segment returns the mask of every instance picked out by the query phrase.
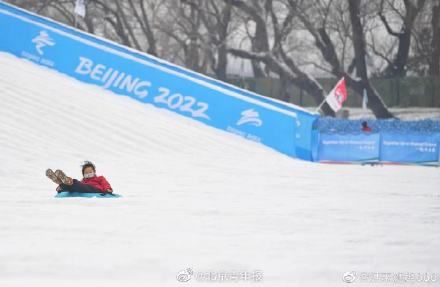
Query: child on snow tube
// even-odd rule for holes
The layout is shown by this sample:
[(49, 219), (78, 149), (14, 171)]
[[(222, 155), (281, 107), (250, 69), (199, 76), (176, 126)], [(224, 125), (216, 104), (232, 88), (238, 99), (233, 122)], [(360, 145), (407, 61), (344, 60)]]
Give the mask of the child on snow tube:
[(105, 177), (96, 175), (96, 170), (95, 165), (91, 162), (87, 161), (82, 165), (82, 169), (83, 179), (80, 181), (76, 180), (69, 177), (61, 170), (56, 170), (54, 173), (50, 168), (46, 172), (46, 176), (58, 185), (57, 192), (67, 191), (71, 192), (88, 193), (112, 193), (113, 191), (111, 186), (105, 178)]

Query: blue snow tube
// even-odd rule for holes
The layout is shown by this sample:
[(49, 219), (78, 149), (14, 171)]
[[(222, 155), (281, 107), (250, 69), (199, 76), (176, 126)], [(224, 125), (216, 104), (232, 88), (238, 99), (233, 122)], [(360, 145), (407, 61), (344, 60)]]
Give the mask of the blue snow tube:
[(67, 198), (74, 197), (93, 198), (117, 198), (121, 197), (121, 195), (110, 193), (84, 193), (76, 192), (62, 191), (58, 193), (57, 192), (56, 198)]

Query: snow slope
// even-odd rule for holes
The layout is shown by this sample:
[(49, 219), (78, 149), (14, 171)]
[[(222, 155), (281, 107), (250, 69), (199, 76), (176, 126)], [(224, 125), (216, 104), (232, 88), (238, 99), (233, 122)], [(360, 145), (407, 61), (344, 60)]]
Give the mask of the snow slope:
[[(343, 286), (342, 275), (346, 271), (369, 272), (440, 272), (440, 169), (417, 167), (370, 167), (314, 164), (291, 159), (265, 147), (179, 116), (79, 82), (47, 69), (5, 54), (0, 56), (0, 286), (217, 286), (212, 282), (203, 283), (194, 278), (186, 283), (177, 282), (176, 275), (181, 269), (191, 268), (196, 272), (235, 272), (261, 270), (265, 276), (262, 283), (243, 282), (225, 283), (221, 286)], [(97, 164), (98, 172), (109, 179), (117, 193), (124, 194), (122, 199), (53, 199), (55, 185), (44, 177), (45, 168), (60, 168), (74, 177), (80, 177), (80, 162), (90, 160)]]

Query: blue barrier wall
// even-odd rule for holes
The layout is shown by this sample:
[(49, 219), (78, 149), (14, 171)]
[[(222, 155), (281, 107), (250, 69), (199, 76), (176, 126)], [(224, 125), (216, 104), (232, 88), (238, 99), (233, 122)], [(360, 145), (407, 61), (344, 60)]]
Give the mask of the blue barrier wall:
[(316, 161), (352, 162), (371, 162), (379, 160), (380, 148), (380, 134), (327, 134), (323, 133), (318, 135), (318, 142), (316, 155), (317, 155)]
[[(377, 156), (377, 161), (388, 163), (418, 164), (425, 165), (440, 165), (440, 120), (426, 119), (422, 120), (404, 121), (396, 119), (379, 120), (365, 119), (350, 120), (346, 119), (338, 119), (326, 117), (321, 117), (315, 122), (314, 129), (312, 133), (314, 135), (313, 156), (314, 161), (330, 161), (361, 162), (370, 161), (373, 155)], [(371, 139), (376, 138), (375, 146), (379, 146), (378, 151), (375, 149), (376, 154), (368, 154), (365, 149), (361, 144), (355, 144), (359, 134)], [(323, 140), (332, 139), (333, 137), (342, 143), (351, 141), (351, 146), (344, 150), (344, 144), (338, 144), (334, 143), (330, 144), (323, 142)], [(362, 133), (360, 130), (362, 121), (367, 121), (374, 133)], [(380, 134), (379, 141), (374, 134)]]
[(99, 38), (7, 4), (0, 1), (0, 50), (56, 70), (84, 82), (97, 85), (121, 95), (127, 95), (139, 101), (172, 111), (220, 129), (231, 132), (261, 143), (285, 154), (308, 160), (312, 159), (311, 151), (312, 143), (311, 129), (318, 115), (309, 113), (298, 107), (251, 93), (174, 65), (156, 58)]
[(410, 164), (433, 165), (440, 165), (440, 134), (420, 134), (376, 133), (339, 134), (321, 133), (315, 132), (313, 157), (315, 161), (322, 162), (372, 162), (395, 163)]
[(439, 160), (439, 145), (438, 140), (434, 135), (416, 134), (397, 134), (383, 133), (381, 139), (381, 146), (380, 157), (382, 162), (396, 162), (401, 163), (424, 164), (438, 164)]

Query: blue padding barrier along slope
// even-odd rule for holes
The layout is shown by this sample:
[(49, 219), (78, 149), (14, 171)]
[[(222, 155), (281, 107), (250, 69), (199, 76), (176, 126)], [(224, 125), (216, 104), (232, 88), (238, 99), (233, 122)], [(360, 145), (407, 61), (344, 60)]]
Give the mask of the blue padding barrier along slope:
[(139, 101), (172, 111), (214, 127), (240, 135), (251, 140), (259, 142), (285, 154), (307, 160), (312, 160), (311, 150), (312, 144), (311, 129), (318, 116), (296, 106), (255, 94), (191, 71), (151, 56), (77, 30), (2, 2), (0, 4), (0, 51), (7, 52), (53, 69), (87, 83), (97, 85), (121, 95), (126, 95)]

